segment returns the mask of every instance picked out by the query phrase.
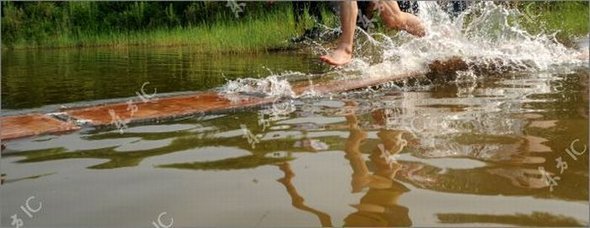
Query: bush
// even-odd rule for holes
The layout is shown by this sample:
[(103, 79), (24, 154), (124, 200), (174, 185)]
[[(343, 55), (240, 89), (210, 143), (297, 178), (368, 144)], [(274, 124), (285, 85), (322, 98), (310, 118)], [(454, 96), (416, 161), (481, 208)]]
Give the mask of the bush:
[(2, 14), (3, 16), (1, 20), (2, 26), (1, 25), (2, 31), (1, 29), (2, 35), (2, 44), (10, 47), (16, 42), (18, 38), (22, 36), (20, 32), (23, 28), (24, 13), (23, 10), (16, 7), (10, 2), (2, 2), (2, 10), (3, 10)]

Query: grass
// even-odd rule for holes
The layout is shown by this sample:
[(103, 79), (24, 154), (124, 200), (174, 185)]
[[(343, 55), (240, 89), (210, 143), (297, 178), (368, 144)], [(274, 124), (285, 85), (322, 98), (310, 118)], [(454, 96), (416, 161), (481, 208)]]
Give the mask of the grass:
[(284, 49), (291, 48), (288, 39), (300, 33), (301, 29), (296, 27), (290, 12), (278, 11), (258, 18), (246, 17), (236, 21), (220, 21), (205, 25), (189, 27), (179, 27), (170, 29), (162, 28), (149, 31), (125, 32), (113, 32), (97, 34), (86, 33), (76, 36), (65, 34), (46, 40), (40, 45), (22, 40), (15, 42), (12, 48), (16, 49), (39, 48), (97, 47), (103, 47), (152, 46), (190, 46), (197, 51), (206, 52), (238, 52), (242, 53), (264, 51), (276, 49)]
[[(65, 34), (58, 34), (39, 43), (21, 39), (12, 44), (12, 48), (16, 49), (39, 48), (103, 47), (153, 46), (189, 46), (198, 52), (213, 53), (224, 52), (243, 53), (262, 52), (272, 50), (280, 50), (294, 48), (288, 41), (292, 37), (302, 33), (302, 27), (311, 26), (311, 20), (308, 16), (303, 26), (297, 27), (294, 22), (291, 8), (286, 8), (256, 17), (245, 17), (238, 20), (221, 20), (208, 24), (188, 27), (160, 28), (147, 31), (126, 32), (114, 31), (99, 33), (83, 33), (79, 35)], [(529, 17), (523, 17), (521, 23), (527, 30), (534, 34), (542, 32), (549, 33), (557, 32), (557, 39), (561, 42), (567, 44), (582, 36), (587, 35), (589, 31), (588, 16), (588, 2), (520, 2), (517, 7)], [(338, 18), (330, 13), (324, 12), (324, 17), (330, 26), (336, 25)]]
[(535, 34), (542, 32), (549, 33), (557, 32), (556, 37), (559, 42), (566, 44), (570, 44), (576, 40), (573, 40), (589, 34), (590, 25), (589, 24), (589, 2), (573, 2), (560, 2), (546, 3), (540, 2), (528, 3), (524, 3), (519, 7), (523, 13), (530, 15), (529, 19), (523, 19), (522, 24), (526, 30)]

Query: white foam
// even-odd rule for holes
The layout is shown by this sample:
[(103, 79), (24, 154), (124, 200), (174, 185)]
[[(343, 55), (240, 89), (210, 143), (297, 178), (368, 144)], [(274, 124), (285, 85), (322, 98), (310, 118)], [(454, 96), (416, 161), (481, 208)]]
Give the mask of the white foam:
[(281, 79), (279, 75), (272, 75), (265, 78), (260, 79), (254, 78), (239, 78), (235, 80), (230, 80), (221, 88), (221, 92), (229, 95), (241, 93), (254, 94), (260, 94), (264, 96), (273, 97), (294, 97), (295, 93), (293, 92), (289, 83), (286, 79)]
[[(580, 59), (578, 50), (568, 48), (556, 41), (554, 34), (543, 34), (533, 35), (524, 30), (514, 19), (524, 15), (516, 9), (508, 9), (501, 5), (489, 2), (472, 3), (470, 7), (453, 19), (435, 2), (420, 1), (419, 5), (420, 11), (419, 16), (425, 25), (427, 33), (424, 37), (418, 38), (402, 31), (393, 36), (380, 33), (367, 33), (360, 29), (357, 29), (354, 61), (336, 73), (342, 74), (344, 78), (361, 77), (381, 77), (410, 72), (428, 72), (428, 64), (435, 60), (443, 60), (452, 57), (459, 57), (471, 65), (524, 70), (535, 72), (542, 72), (563, 70), (563, 65), (567, 68), (587, 65), (587, 60)], [(296, 97), (284, 75), (293, 74), (305, 74), (294, 72), (287, 72), (280, 74), (272, 73), (264, 79), (246, 78), (229, 81), (222, 87), (221, 91), (229, 95), (241, 93), (259, 94), (272, 97)], [(320, 53), (327, 52), (327, 49), (316, 42), (309, 42), (315, 52)], [(323, 25), (326, 34), (338, 30)], [(317, 96), (322, 94), (316, 94), (313, 90), (303, 94), (307, 96)]]
[[(533, 35), (524, 30), (514, 19), (524, 15), (516, 9), (509, 9), (492, 2), (475, 3), (453, 20), (436, 2), (419, 2), (420, 11), (419, 16), (425, 25), (427, 33), (425, 37), (417, 38), (405, 32), (401, 32), (392, 37), (377, 33), (370, 34), (369, 41), (355, 48), (356, 53), (361, 53), (362, 48), (381, 49), (382, 53), (380, 57), (383, 61), (366, 69), (366, 76), (372, 76), (390, 73), (400, 73), (406, 71), (427, 71), (427, 64), (435, 60), (442, 60), (456, 56), (475, 65), (497, 64), (533, 71), (547, 71), (556, 66), (563, 65), (573, 66), (587, 64), (583, 60), (579, 59), (577, 50), (568, 48), (556, 41), (554, 34), (545, 34)], [(357, 35), (361, 37), (369, 35), (360, 31)], [(372, 57), (362, 57), (358, 59), (372, 60)]]

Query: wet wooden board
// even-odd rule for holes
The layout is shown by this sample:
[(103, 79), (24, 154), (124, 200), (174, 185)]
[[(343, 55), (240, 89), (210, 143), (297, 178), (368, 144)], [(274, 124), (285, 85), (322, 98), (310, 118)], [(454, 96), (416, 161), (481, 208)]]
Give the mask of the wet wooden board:
[[(84, 122), (96, 127), (105, 126), (115, 126), (122, 123), (126, 124), (154, 120), (169, 119), (202, 113), (225, 112), (272, 103), (276, 99), (245, 95), (233, 95), (229, 96), (212, 91), (205, 92), (198, 92), (194, 94), (153, 99), (146, 102), (136, 99), (126, 102), (102, 105), (83, 108), (74, 108), (62, 110), (68, 117)], [(1, 117), (2, 125), (0, 139), (5, 140), (44, 134), (65, 132), (80, 129), (72, 123), (61, 121), (49, 116), (41, 114)], [(321, 94), (335, 93), (373, 86), (393, 81), (419, 76), (425, 74), (420, 72), (410, 72), (383, 77), (348, 79), (337, 79), (326, 77), (320, 77), (311, 81), (307, 80), (292, 83), (292, 88), (297, 96), (311, 91)]]
[(304, 94), (309, 92), (313, 92), (321, 94), (337, 93), (352, 90), (374, 86), (386, 83), (388, 82), (402, 80), (407, 78), (419, 76), (425, 74), (418, 72), (409, 72), (383, 77), (362, 78), (352, 79), (343, 79), (327, 80), (305, 81), (299, 82), (293, 84), (292, 89), (296, 95)]
[(207, 113), (245, 108), (272, 102), (272, 99), (249, 96), (235, 95), (228, 97), (216, 92), (203, 92), (198, 94), (173, 97), (161, 98), (145, 102), (141, 101), (132, 103), (123, 103), (103, 105), (99, 106), (79, 109), (64, 110), (68, 115), (78, 120), (85, 120), (94, 126), (101, 126), (114, 124), (119, 120), (128, 123), (138, 122), (156, 119), (166, 119), (201, 113)]
[(0, 120), (0, 139), (6, 140), (51, 133), (59, 133), (77, 130), (79, 129), (79, 127), (69, 122), (64, 122), (43, 114), (28, 114), (26, 115), (3, 117)]
[[(215, 92), (203, 92), (198, 94), (178, 97), (161, 98), (147, 102), (123, 103), (104, 105), (93, 107), (78, 109), (64, 110), (68, 115), (78, 120), (83, 120), (87, 121), (94, 126), (115, 125), (118, 120), (124, 123), (129, 123), (145, 121), (157, 119), (167, 119), (200, 113), (221, 112), (271, 103), (275, 100), (271, 98), (262, 98), (254, 96), (242, 95), (231, 95), (231, 97)], [(306, 81), (304, 82), (294, 83), (293, 91), (298, 95), (312, 90), (321, 93), (334, 93), (371, 86), (418, 75), (417, 71), (388, 77), (360, 79), (346, 80), (331, 80), (323, 81), (320, 79), (313, 82)], [(134, 106), (136, 111), (132, 111)]]

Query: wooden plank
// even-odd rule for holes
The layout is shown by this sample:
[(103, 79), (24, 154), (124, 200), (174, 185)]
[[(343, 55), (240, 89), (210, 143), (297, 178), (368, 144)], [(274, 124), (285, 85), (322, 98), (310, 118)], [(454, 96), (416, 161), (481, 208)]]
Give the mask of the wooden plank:
[[(267, 98), (245, 95), (226, 95), (213, 91), (208, 91), (186, 95), (160, 98), (147, 101), (115, 103), (83, 108), (74, 108), (62, 110), (68, 117), (86, 121), (93, 126), (104, 126), (115, 125), (119, 121), (126, 124), (157, 119), (159, 120), (179, 117), (201, 113), (224, 112), (266, 104), (273, 102), (275, 98)], [(308, 92), (313, 92), (322, 94), (335, 93), (374, 86), (385, 83), (423, 75), (425, 72), (408, 72), (382, 77), (343, 79), (335, 78), (323, 75), (312, 80), (305, 80), (292, 83), (292, 88), (297, 96)], [(0, 139), (5, 140), (50, 133), (59, 133), (80, 129), (72, 123), (59, 121), (49, 116), (40, 114), (25, 115), (4, 117), (0, 118), (2, 124)], [(441, 68), (447, 68), (451, 65), (443, 63)], [(453, 64), (459, 65), (463, 68), (461, 64)]]
[(393, 75), (386, 77), (377, 77), (365, 78), (333, 80), (321, 80), (303, 81), (293, 84), (292, 88), (296, 95), (300, 95), (309, 92), (314, 92), (322, 94), (343, 92), (356, 89), (365, 88), (382, 84), (393, 81), (397, 81), (402, 80), (407, 78), (416, 77), (425, 74), (415, 71), (409, 72)]
[[(63, 111), (70, 116), (79, 120), (86, 120), (94, 126), (101, 126), (114, 124), (117, 119), (129, 123), (145, 121), (155, 119), (163, 119), (179, 117), (199, 113), (204, 113), (233, 110), (241, 108), (245, 108), (272, 102), (272, 99), (237, 95), (228, 97), (216, 92), (204, 92), (186, 96), (161, 98), (145, 102), (141, 101), (130, 104), (124, 103), (111, 104), (79, 109), (72, 109)], [(137, 107), (135, 112), (132, 111), (134, 105)]]
[(60, 133), (78, 130), (79, 127), (69, 122), (64, 122), (43, 114), (25, 114), (27, 115), (11, 116), (0, 118), (0, 139), (5, 140), (13, 139), (43, 134)]
[[(130, 104), (124, 103), (112, 104), (80, 109), (64, 110), (68, 115), (79, 120), (87, 120), (94, 126), (101, 126), (114, 124), (119, 119), (126, 123), (139, 122), (156, 119), (165, 119), (179, 117), (198, 113), (221, 112), (271, 103), (275, 99), (243, 95), (233, 95), (230, 100), (226, 95), (210, 91), (186, 96), (161, 98), (155, 101), (143, 102), (138, 102), (131, 104), (137, 106), (136, 112), (131, 112), (132, 108)], [(293, 91), (298, 95), (311, 90), (322, 93), (334, 93), (372, 86), (396, 80), (417, 76), (421, 74), (417, 72), (412, 72), (386, 77), (345, 80), (319, 79), (314, 82), (305, 81), (294, 83)]]

